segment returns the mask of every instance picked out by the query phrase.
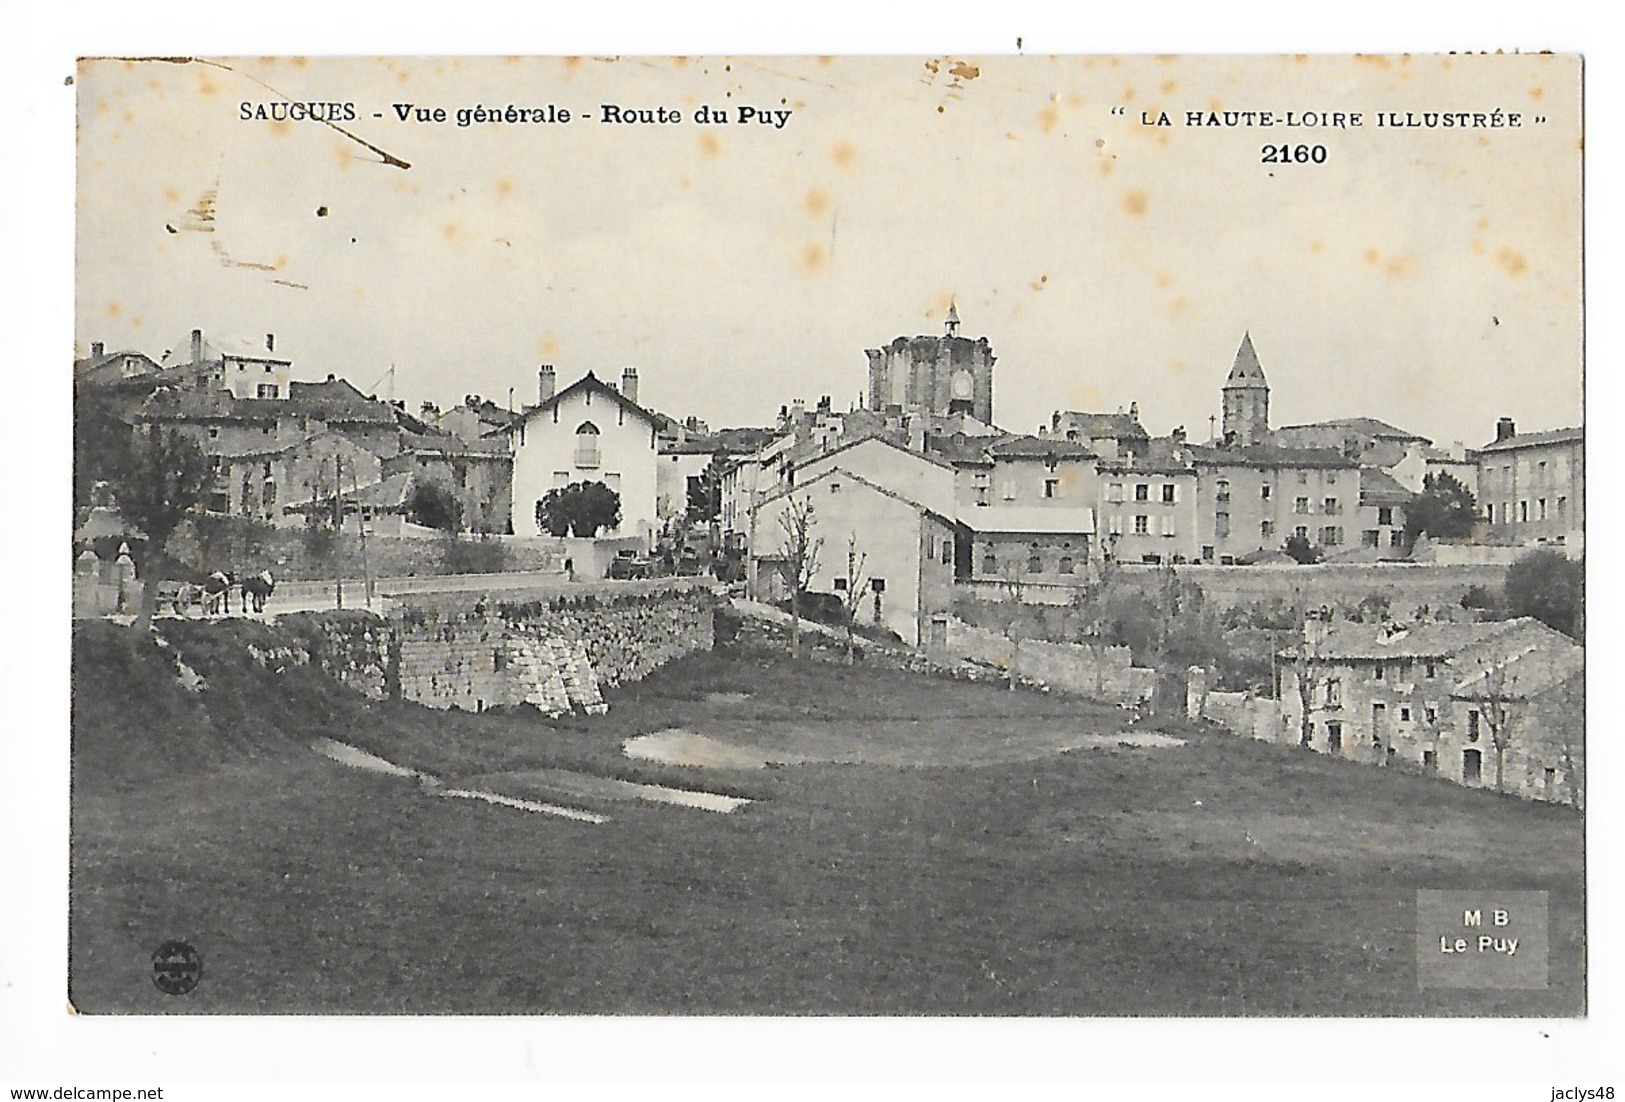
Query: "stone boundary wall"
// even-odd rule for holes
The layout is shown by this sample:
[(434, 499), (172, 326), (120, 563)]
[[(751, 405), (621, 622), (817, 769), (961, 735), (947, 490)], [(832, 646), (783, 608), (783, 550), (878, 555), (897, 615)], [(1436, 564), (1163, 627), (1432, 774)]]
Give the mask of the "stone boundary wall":
[(690, 583), (605, 583), (600, 586), (582, 585), (567, 593), (501, 592), (409, 593), (398, 598), (390, 620), (398, 641), (398, 695), (434, 707), (457, 707), (473, 711), (493, 706), (529, 703), (551, 714), (574, 710), (599, 711), (604, 707), (600, 688), (637, 680), (673, 659), (715, 646), (715, 596), (707, 586)]
[(953, 656), (990, 664), (1008, 672), (1014, 659), (1017, 676), (1075, 694), (1115, 703), (1141, 703), (1151, 701), (1155, 694), (1155, 670), (1133, 666), (1129, 648), (1118, 646), (1094, 648), (1081, 644), (1023, 640), (1017, 646), (1008, 636), (950, 617), (947, 632), (947, 649)]

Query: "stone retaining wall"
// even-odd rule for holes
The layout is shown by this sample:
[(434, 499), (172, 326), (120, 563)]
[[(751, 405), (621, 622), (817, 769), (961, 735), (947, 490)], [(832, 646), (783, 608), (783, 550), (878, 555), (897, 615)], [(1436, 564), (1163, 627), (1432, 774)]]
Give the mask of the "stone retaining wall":
[(398, 642), (398, 694), (433, 707), (458, 707), (475, 711), (494, 706), (529, 703), (548, 713), (603, 710), (601, 688), (639, 679), (673, 659), (714, 646), (714, 597), (706, 587), (689, 584), (618, 586), (608, 584), (569, 594), (482, 593), (413, 594), (400, 597), (390, 619)]

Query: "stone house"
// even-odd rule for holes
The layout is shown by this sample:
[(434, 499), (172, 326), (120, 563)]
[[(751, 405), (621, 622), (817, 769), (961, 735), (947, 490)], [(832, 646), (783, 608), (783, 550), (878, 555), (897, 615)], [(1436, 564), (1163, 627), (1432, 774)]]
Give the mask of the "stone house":
[(773, 596), (766, 578), (781, 567), (786, 534), (780, 519), (794, 503), (808, 503), (814, 509), (810, 536), (822, 541), (809, 591), (846, 596), (849, 552), (854, 549), (863, 559), (858, 619), (890, 628), (909, 646), (944, 645), (953, 598), (955, 525), (950, 517), (841, 467), (831, 467), (766, 496), (756, 507), (756, 542), (752, 549), (764, 599)]
[(1512, 418), (1500, 418), (1495, 440), (1477, 450), (1477, 502), (1493, 534), (1513, 544), (1562, 546), (1570, 555), (1583, 553), (1585, 500), (1585, 429), (1576, 427), (1519, 435)]
[(303, 523), (302, 518), (286, 511), (285, 505), (316, 500), (332, 500), (335, 483), (345, 492), (379, 482), (383, 475), (379, 456), (330, 429), (294, 440), (271, 439), (257, 444), (252, 442), (238, 450), (220, 450), (210, 453), (216, 464), (217, 482), (210, 510), (285, 526)]
[(291, 359), (276, 353), (274, 334), (267, 333), (262, 345), (225, 338), (205, 338), (202, 329), (193, 329), (185, 346), (165, 353), (160, 362), (165, 369), (172, 369), (194, 389), (213, 392), (224, 391), (239, 399), (284, 399), (290, 397)]
[(1099, 538), (1102, 556), (1119, 562), (1165, 563), (1189, 561), (1195, 554), (1198, 517), (1198, 477), (1180, 443), (1175, 441), (1172, 446), (1153, 447), (1144, 458), (1131, 453), (1116, 460), (1099, 460)]
[(520, 412), (506, 432), (513, 457), (511, 517), (515, 534), (526, 536), (548, 535), (540, 523), (540, 505), (547, 492), (579, 482), (601, 482), (620, 495), (621, 517), (618, 527), (598, 533), (607, 538), (636, 537), (651, 547), (661, 524), (657, 510), (659, 417), (637, 403), (637, 370), (627, 368), (620, 389), (598, 379), (591, 371), (562, 391), (552, 392), (553, 374), (548, 368), (539, 372), (538, 403)]
[(1041, 430), (1040, 435), (1049, 435), (1080, 444), (1093, 454), (1104, 459), (1118, 459), (1130, 454), (1146, 456), (1151, 440), (1139, 420), (1138, 405), (1134, 403), (1126, 413), (1094, 413), (1075, 411), (1054, 411), (1048, 430)]
[(461, 524), (470, 532), (503, 534), (512, 532), (512, 458), (506, 437), (466, 440), (450, 434), (432, 435), (401, 432), (399, 436), (400, 452), (382, 462), (381, 474), (384, 478), (410, 470), (420, 480), (439, 484), (454, 494), (462, 506)]
[[(1405, 766), (1468, 785), (1495, 788), (1498, 760), (1503, 790), (1536, 799), (1579, 799), (1583, 790), (1583, 648), (1534, 619), (1479, 623), (1376, 624), (1307, 622), (1302, 644), (1279, 655), (1277, 699), (1282, 738), (1321, 752), (1375, 764)], [(1308, 728), (1303, 725), (1305, 696), (1308, 704)]]
[(1301, 536), (1330, 556), (1358, 545), (1360, 517), (1361, 470), (1357, 464), (1333, 449), (1282, 448), (1268, 443), (1242, 447), (1189, 447), (1187, 454), (1195, 473), (1197, 502), (1193, 541), (1199, 561), (1226, 563), (1253, 552), (1279, 550), (1292, 535)]

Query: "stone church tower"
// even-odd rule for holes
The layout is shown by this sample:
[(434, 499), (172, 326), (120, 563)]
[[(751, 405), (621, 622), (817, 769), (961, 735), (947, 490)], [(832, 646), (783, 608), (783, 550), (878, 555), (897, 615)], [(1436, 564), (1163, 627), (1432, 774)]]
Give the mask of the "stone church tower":
[(942, 416), (964, 412), (985, 423), (992, 424), (993, 398), (992, 370), (995, 359), (987, 338), (972, 339), (957, 335), (960, 324), (956, 304), (950, 304), (942, 336), (899, 337), (883, 348), (867, 350), (869, 377), (868, 409), (879, 412), (895, 409), (903, 412)]
[(1235, 358), (1234, 364), (1223, 389), (1223, 441), (1227, 444), (1244, 447), (1266, 442), (1269, 434), (1268, 410), (1269, 402), (1269, 388), (1249, 334), (1245, 334)]

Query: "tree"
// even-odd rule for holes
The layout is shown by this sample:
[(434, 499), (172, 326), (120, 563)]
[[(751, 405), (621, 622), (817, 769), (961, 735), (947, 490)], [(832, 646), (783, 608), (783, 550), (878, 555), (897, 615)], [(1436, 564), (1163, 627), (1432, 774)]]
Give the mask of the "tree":
[(135, 626), (142, 633), (150, 629), (158, 585), (164, 574), (167, 542), (189, 511), (202, 504), (214, 480), (213, 464), (196, 443), (176, 430), (147, 427), (136, 432), (108, 466), (109, 484), (119, 511), (126, 522), (140, 529), (147, 539), (142, 575), (143, 595)]
[(572, 535), (581, 538), (594, 538), (600, 529), (617, 528), (621, 519), (621, 503), (619, 494), (600, 481), (573, 483), (565, 487), (549, 490), (536, 507), (537, 525), (554, 536)]
[(462, 517), (462, 503), (450, 489), (440, 482), (428, 480), (416, 480), (408, 504), (407, 517), (412, 523), (454, 534), (460, 530)]
[(1313, 545), (1306, 536), (1295, 534), (1286, 539), (1283, 551), (1301, 565), (1311, 565), (1319, 562), (1323, 556), (1320, 548)]
[(699, 475), (688, 477), (686, 488), (686, 520), (691, 525), (710, 525), (719, 517), (721, 509), (721, 466), (718, 457), (714, 457)]
[(864, 570), (866, 563), (866, 553), (859, 552), (855, 532), (849, 536), (846, 562), (845, 591), (842, 596), (845, 614), (844, 630), (846, 635), (847, 659), (849, 665), (854, 662), (854, 627), (866, 580)]
[(1405, 540), (1407, 546), (1413, 545), (1418, 537), (1424, 533), (1434, 538), (1457, 539), (1470, 537), (1477, 519), (1477, 506), (1474, 496), (1457, 478), (1442, 471), (1425, 476), (1422, 492), (1406, 507)]
[(1301, 627), (1294, 651), (1293, 660), (1296, 688), (1300, 706), (1299, 746), (1310, 747), (1312, 743), (1312, 709), (1314, 684), (1320, 673), (1320, 642), (1330, 620), (1330, 609), (1310, 609), (1300, 589), (1294, 595)]
[(1504, 584), (1507, 611), (1512, 617), (1529, 616), (1564, 634), (1577, 638), (1581, 637), (1584, 603), (1584, 563), (1569, 560), (1556, 550), (1540, 549), (1525, 555), (1509, 567)]
[(800, 656), (800, 620), (801, 598), (810, 585), (817, 570), (819, 553), (823, 540), (813, 534), (816, 526), (815, 510), (811, 501), (805, 498), (797, 499), (792, 496), (777, 519), (784, 534), (781, 551), (787, 567), (787, 580), (791, 586), (792, 648), (794, 655)]
[(1512, 742), (1517, 718), (1518, 689), (1515, 676), (1509, 673), (1509, 661), (1489, 657), (1477, 659), (1482, 684), (1468, 695), (1478, 705), (1483, 724), (1488, 730), (1496, 759), (1496, 791), (1503, 791), (1505, 755)]

